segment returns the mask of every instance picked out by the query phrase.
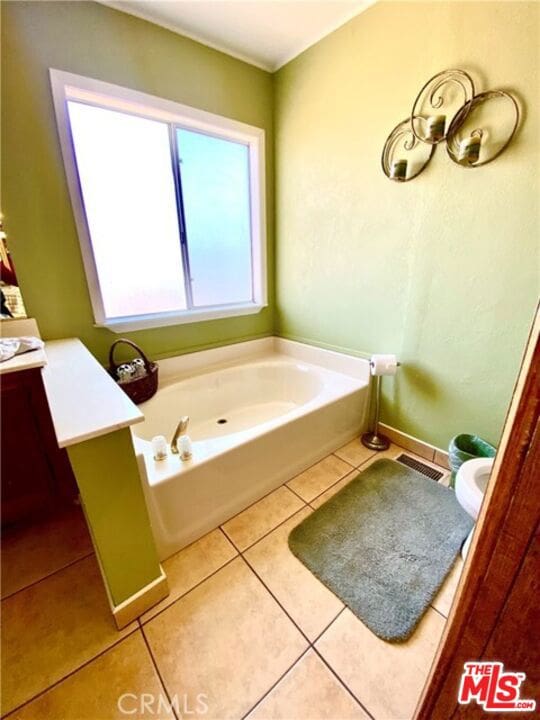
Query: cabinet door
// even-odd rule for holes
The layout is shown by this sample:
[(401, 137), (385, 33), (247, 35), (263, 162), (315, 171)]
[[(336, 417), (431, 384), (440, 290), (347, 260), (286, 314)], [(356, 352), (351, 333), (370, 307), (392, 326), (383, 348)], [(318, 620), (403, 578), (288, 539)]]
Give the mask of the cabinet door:
[(3, 376), (1, 386), (2, 423), (1, 423), (2, 523), (14, 522), (39, 511), (47, 510), (53, 505), (54, 487), (53, 471), (49, 460), (40, 426), (36, 403), (35, 392), (41, 385), (41, 376), (33, 374), (40, 370), (11, 373)]

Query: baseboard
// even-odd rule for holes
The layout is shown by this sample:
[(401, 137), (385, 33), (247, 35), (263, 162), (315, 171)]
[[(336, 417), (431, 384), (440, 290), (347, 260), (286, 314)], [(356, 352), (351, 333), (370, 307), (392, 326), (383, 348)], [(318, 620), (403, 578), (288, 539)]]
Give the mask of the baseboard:
[(169, 590), (167, 578), (160, 564), (160, 576), (118, 605), (112, 607), (112, 612), (119, 631), (163, 599), (169, 594)]
[(448, 453), (438, 448), (415, 437), (394, 428), (383, 423), (379, 423), (379, 427), (382, 433), (388, 437), (392, 441), (401, 447), (420, 456), (429, 461), (446, 468), (449, 469), (448, 457)]

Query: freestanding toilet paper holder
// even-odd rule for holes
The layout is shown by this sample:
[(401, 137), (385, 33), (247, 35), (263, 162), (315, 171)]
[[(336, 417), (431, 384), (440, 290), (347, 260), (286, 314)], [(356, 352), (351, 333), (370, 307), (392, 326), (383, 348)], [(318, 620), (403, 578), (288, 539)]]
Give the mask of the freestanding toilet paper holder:
[[(364, 446), (376, 451), (383, 451), (388, 449), (390, 445), (390, 439), (378, 432), (380, 408), (381, 375), (374, 375), (376, 380), (375, 393), (375, 409), (373, 429), (363, 434), (361, 440)], [(373, 371), (374, 364), (373, 360), (370, 360), (370, 367)], [(402, 364), (398, 362), (396, 364), (398, 367)]]

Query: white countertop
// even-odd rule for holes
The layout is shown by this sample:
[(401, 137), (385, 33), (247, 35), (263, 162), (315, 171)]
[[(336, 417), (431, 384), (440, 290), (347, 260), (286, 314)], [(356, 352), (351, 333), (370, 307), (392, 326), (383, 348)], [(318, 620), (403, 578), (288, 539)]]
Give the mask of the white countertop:
[[(0, 375), (20, 371), (43, 367), (47, 363), (47, 358), (44, 351), (41, 349), (27, 352), (0, 363)], [(40, 337), (39, 329), (34, 318), (23, 318), (21, 319), (4, 319), (0, 321), (0, 335), (3, 337), (14, 337), (29, 336)]]
[(144, 415), (118, 386), (79, 339), (63, 339), (44, 343), (47, 362), (42, 371), (44, 384), (59, 447), (66, 447), (127, 427), (144, 419)]
[(10, 359), (0, 363), (0, 376), (9, 373), (43, 367), (47, 362), (47, 356), (43, 349), (39, 349), (37, 350), (33, 350), (23, 354), (17, 355)]

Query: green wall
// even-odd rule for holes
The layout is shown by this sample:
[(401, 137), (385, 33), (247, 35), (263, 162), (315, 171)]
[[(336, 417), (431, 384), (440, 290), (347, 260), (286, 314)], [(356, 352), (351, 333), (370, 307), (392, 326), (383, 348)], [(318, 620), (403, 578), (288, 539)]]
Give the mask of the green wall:
[(118, 336), (105, 329), (95, 328), (57, 135), (48, 72), (50, 67), (73, 72), (160, 96), (264, 128), (267, 142), (267, 199), (269, 262), (269, 307), (255, 315), (134, 332), (127, 334), (156, 358), (272, 333), (273, 325), (273, 197), (272, 76), (268, 73), (150, 23), (93, 2), (2, 2), (2, 211), (27, 310), (38, 322), (45, 339), (77, 336), (104, 362), (109, 346)]
[[(535, 3), (482, 2), (384, 3), (379, 3), (315, 45), (278, 72), (276, 83), (276, 236), (277, 326), (280, 335), (359, 353), (395, 352), (403, 364), (396, 378), (384, 379), (383, 422), (445, 449), (451, 436), (459, 432), (477, 432), (494, 443), (498, 440), (538, 296), (539, 284), (539, 155), (540, 149), (539, 6)], [(500, 87), (515, 90), (525, 115), (518, 137), (496, 162), (475, 171), (454, 166), (441, 146), (428, 169), (412, 183), (390, 183), (380, 169), (380, 153), (390, 129), (407, 116), (417, 92), (434, 73), (449, 67), (462, 67), (472, 73), (480, 90)]]
[(112, 433), (83, 442), (68, 448), (69, 457), (76, 476), (86, 516), (90, 526), (94, 543), (112, 601), (117, 606), (160, 576), (160, 567), (154, 543), (131, 435), (129, 429), (122, 429)]
[[(397, 378), (384, 381), (383, 421), (443, 448), (455, 432), (472, 430), (497, 442), (539, 290), (539, 235), (538, 182), (540, 81), (539, 74), (539, 6), (535, 3), (479, 2), (377, 3), (273, 75), (146, 22), (92, 2), (3, 2), (2, 11), (2, 209), (28, 312), (37, 318), (45, 338), (78, 336), (103, 361), (115, 334), (95, 328), (59, 149), (47, 71), (52, 66), (158, 95), (266, 128), (270, 305), (258, 315), (130, 333), (156, 358), (272, 333), (358, 353), (396, 352), (403, 363)], [(416, 92), (431, 75), (445, 67), (463, 67), (472, 73), (479, 89), (504, 86), (517, 92), (524, 114), (521, 130), (509, 150), (493, 164), (471, 172), (453, 165), (440, 146), (430, 167), (416, 181), (403, 185), (389, 182), (380, 171), (380, 151), (390, 129), (407, 115)], [(273, 121), (276, 127), (276, 304), (274, 300), (273, 222)]]

